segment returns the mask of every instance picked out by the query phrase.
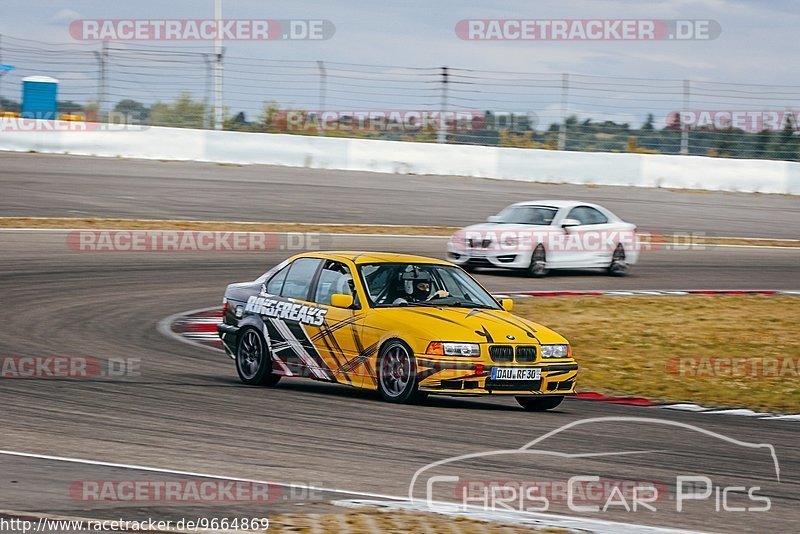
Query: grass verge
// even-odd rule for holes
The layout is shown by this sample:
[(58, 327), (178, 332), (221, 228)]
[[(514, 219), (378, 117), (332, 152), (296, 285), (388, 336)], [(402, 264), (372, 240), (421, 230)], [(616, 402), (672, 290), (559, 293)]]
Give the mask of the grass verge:
[[(786, 413), (800, 413), (800, 337), (797, 324), (800, 317), (800, 298), (789, 296), (635, 297), (563, 297), (519, 300), (514, 312), (552, 328), (568, 338), (581, 368), (578, 381), (580, 391), (594, 391), (610, 395), (642, 396), (656, 401), (673, 402), (691, 402), (711, 406), (738, 407)], [(779, 361), (777, 368), (767, 361)]]
[(410, 532), (426, 532), (432, 534), (511, 534), (537, 532), (544, 534), (567, 534), (567, 530), (558, 528), (546, 527), (535, 529), (526, 526), (473, 520), (462, 517), (450, 517), (439, 514), (376, 510), (367, 508), (361, 510), (330, 514), (290, 514), (278, 515), (270, 518), (270, 531), (285, 532), (316, 532), (321, 534), (334, 533), (370, 534), (377, 532), (403, 534)]
[(46, 218), (24, 217), (0, 217), (0, 228), (81, 229), (122, 230), (187, 230), (210, 231), (267, 232), (300, 232), (346, 234), (409, 235), (449, 236), (458, 228), (438, 226), (371, 225), (363, 224), (303, 223), (277, 222), (196, 221), (186, 220), (119, 219), (111, 218)]

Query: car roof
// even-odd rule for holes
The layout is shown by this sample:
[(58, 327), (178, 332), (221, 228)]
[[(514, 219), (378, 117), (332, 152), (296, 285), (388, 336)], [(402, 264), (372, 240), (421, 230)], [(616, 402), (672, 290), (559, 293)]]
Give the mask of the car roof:
[(514, 206), (538, 206), (558, 208), (566, 208), (580, 205), (597, 206), (591, 203), (573, 200), (539, 200), (537, 201), (526, 201), (515, 203)]
[(334, 260), (339, 261), (350, 261), (356, 264), (381, 263), (420, 263), (446, 265), (451, 265), (451, 263), (446, 261), (433, 258), (415, 255), (392, 253), (361, 251), (321, 251), (319, 252), (309, 252), (297, 255), (296, 257), (314, 257)]

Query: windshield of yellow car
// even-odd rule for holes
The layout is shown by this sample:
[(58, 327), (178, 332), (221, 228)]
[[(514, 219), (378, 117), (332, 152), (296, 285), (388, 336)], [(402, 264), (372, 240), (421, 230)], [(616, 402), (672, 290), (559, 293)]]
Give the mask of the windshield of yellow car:
[(452, 266), (420, 263), (376, 263), (359, 265), (358, 269), (367, 293), (367, 297), (373, 307), (393, 307), (416, 306), (475, 308), (501, 309), (494, 298), (460, 268)]

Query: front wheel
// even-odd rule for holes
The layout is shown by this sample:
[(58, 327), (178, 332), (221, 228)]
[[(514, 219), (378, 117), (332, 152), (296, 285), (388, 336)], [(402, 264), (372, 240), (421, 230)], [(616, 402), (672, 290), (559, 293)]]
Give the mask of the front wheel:
[(280, 376), (273, 373), (272, 366), (272, 360), (268, 346), (260, 332), (253, 328), (247, 328), (239, 336), (236, 354), (236, 369), (241, 381), (245, 384), (252, 385), (272, 386), (278, 383)]
[(417, 370), (416, 361), (410, 348), (400, 340), (392, 340), (382, 347), (378, 360), (378, 391), (384, 400), (394, 403), (410, 403), (415, 402), (424, 396), (418, 391)]
[(564, 396), (547, 396), (545, 397), (516, 397), (517, 402), (527, 411), (544, 411), (552, 409), (560, 405), (564, 398)]
[(607, 270), (610, 275), (615, 276), (625, 276), (629, 270), (629, 266), (626, 260), (625, 252), (622, 244), (618, 244), (612, 256), (612, 260)]
[(527, 273), (532, 277), (539, 278), (546, 276), (549, 271), (546, 266), (546, 253), (544, 248), (540, 243), (533, 252), (530, 265)]

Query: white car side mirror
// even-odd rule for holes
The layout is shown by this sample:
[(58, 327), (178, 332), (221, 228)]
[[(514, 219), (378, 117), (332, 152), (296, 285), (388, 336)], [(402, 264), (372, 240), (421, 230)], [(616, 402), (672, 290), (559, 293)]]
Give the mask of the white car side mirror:
[(492, 215), (487, 218), (487, 222), (491, 223), (495, 223), (498, 222), (499, 218), (499, 216), (497, 215)]
[(562, 228), (567, 228), (571, 227), (580, 226), (581, 222), (576, 219), (568, 218), (563, 220), (561, 224)]

